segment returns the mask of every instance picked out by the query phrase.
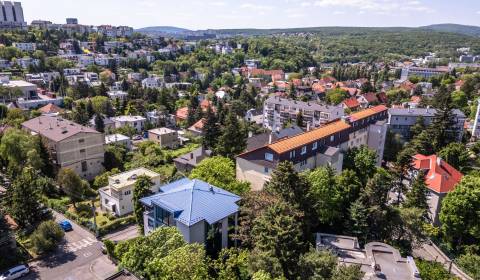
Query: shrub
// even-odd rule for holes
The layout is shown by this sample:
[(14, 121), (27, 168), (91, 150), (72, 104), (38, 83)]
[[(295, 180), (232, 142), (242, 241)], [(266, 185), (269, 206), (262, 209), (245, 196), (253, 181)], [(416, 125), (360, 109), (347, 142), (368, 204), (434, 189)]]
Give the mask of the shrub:
[(58, 224), (51, 220), (47, 221), (41, 223), (32, 235), (31, 240), (33, 247), (34, 251), (38, 254), (54, 251), (59, 243), (64, 237), (64, 232)]
[(129, 216), (125, 217), (119, 218), (108, 224), (104, 226), (99, 226), (98, 231), (100, 235), (104, 235), (109, 233), (113, 231), (131, 224), (135, 223), (136, 220), (134, 216)]

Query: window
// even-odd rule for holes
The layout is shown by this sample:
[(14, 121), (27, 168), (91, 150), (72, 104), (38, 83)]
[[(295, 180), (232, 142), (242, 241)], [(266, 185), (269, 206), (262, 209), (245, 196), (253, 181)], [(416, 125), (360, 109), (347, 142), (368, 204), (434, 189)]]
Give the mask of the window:
[(264, 167), (264, 173), (267, 174), (269, 173), (269, 168), (268, 167)]
[(330, 142), (334, 142), (335, 138), (335, 137), (333, 134), (330, 138)]
[(81, 149), (80, 152), (81, 153), (85, 153), (85, 149)]
[(125, 191), (124, 194), (125, 195), (130, 195), (131, 194), (131, 190), (127, 190), (129, 191)]
[(81, 164), (82, 172), (86, 172), (88, 170), (88, 166), (86, 161), (82, 161)]
[(291, 151), (290, 152), (290, 157), (291, 159), (295, 157), (295, 150)]
[(79, 139), (79, 143), (84, 143), (85, 141), (85, 139)]
[(316, 150), (318, 147), (318, 142), (314, 142), (312, 148), (312, 150)]
[(304, 160), (300, 162), (300, 166), (302, 167), (306, 165), (307, 165), (307, 160)]
[(307, 146), (303, 146), (302, 149), (301, 153), (302, 155), (306, 154), (307, 150)]
[(173, 222), (171, 213), (159, 207), (155, 207), (155, 212), (156, 220), (157, 222), (168, 226), (173, 225)]
[(269, 153), (265, 153), (265, 160), (269, 161), (273, 161), (273, 154)]

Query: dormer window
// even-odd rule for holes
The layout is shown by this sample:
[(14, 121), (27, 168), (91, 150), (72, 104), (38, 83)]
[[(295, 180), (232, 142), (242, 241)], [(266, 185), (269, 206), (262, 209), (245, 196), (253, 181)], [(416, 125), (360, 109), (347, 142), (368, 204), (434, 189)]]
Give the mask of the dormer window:
[(294, 158), (295, 156), (295, 150), (291, 151), (290, 152), (290, 159)]
[(301, 153), (302, 155), (306, 154), (307, 150), (307, 146), (303, 146), (302, 149)]
[(318, 142), (314, 142), (312, 148), (313, 152), (315, 150), (317, 150), (318, 146)]

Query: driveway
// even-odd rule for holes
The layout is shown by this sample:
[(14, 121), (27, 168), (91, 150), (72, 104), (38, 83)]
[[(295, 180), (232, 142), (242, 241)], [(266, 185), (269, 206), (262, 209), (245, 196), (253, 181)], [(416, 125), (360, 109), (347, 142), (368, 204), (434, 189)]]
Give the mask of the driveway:
[[(101, 249), (102, 243), (95, 238), (93, 234), (74, 223), (71, 221), (73, 227), (73, 231), (67, 232), (63, 243), (56, 252), (37, 261), (29, 263), (32, 271), (25, 279), (71, 280), (87, 280), (104, 279), (117, 271), (116, 266), (110, 261), (106, 255), (102, 254)], [(54, 212), (56, 221), (61, 221), (66, 219), (63, 215)]]
[(138, 227), (136, 224), (128, 227), (120, 231), (115, 232), (104, 236), (103, 240), (107, 239), (112, 241), (117, 242), (123, 241), (135, 238), (139, 236)]

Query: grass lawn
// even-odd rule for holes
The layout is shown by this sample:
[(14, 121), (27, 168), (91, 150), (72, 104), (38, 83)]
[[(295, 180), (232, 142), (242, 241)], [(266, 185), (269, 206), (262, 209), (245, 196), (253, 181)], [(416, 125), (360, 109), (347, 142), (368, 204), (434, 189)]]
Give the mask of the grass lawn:
[(173, 158), (175, 158), (187, 153), (189, 153), (200, 147), (200, 144), (192, 143), (190, 143), (179, 149), (173, 150), (165, 150), (165, 155), (169, 155)]

